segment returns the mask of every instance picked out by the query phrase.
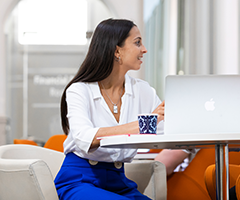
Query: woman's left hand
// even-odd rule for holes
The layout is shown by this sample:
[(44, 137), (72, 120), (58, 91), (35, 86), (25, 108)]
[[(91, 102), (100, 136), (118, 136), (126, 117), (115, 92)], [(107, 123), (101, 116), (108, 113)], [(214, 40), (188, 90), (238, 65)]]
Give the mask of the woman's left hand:
[(151, 113), (158, 114), (158, 123), (163, 120), (164, 120), (164, 113), (165, 105), (165, 101), (164, 101)]

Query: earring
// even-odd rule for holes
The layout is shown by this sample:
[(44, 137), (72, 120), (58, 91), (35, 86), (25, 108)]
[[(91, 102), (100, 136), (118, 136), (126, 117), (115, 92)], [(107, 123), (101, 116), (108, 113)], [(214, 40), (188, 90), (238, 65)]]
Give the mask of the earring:
[(118, 58), (116, 56), (115, 59), (118, 63), (119, 62), (121, 58), (120, 59), (120, 55)]

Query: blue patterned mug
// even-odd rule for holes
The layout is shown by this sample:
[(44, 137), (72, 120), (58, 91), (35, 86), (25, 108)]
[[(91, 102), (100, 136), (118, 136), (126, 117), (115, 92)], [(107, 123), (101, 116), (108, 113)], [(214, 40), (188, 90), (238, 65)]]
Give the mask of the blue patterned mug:
[(157, 128), (157, 119), (158, 115), (156, 114), (141, 114), (139, 115), (138, 116), (139, 128), (140, 134), (156, 134)]

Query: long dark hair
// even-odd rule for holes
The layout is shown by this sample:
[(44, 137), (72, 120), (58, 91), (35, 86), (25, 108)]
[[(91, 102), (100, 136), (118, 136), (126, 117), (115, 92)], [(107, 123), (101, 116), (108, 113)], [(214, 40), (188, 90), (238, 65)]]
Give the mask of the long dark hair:
[(131, 21), (122, 19), (108, 19), (101, 22), (96, 28), (93, 35), (89, 48), (88, 52), (85, 59), (79, 69), (77, 73), (71, 81), (69, 82), (64, 91), (61, 100), (61, 113), (62, 129), (67, 136), (69, 132), (69, 123), (67, 117), (67, 113), (66, 92), (67, 88), (73, 83), (78, 82), (95, 82), (100, 81), (108, 77), (112, 71), (113, 67), (114, 57), (116, 46), (122, 47), (126, 39), (129, 35), (129, 33), (133, 26), (137, 26)]

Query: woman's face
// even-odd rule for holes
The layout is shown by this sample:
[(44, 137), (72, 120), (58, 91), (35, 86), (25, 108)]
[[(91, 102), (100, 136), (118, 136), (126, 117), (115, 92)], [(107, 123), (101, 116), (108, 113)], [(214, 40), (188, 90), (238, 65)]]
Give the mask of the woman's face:
[(145, 47), (142, 43), (142, 38), (139, 29), (135, 26), (130, 30), (129, 35), (129, 37), (125, 40), (124, 44), (122, 47), (118, 47), (118, 56), (120, 56), (120, 62), (122, 65), (127, 67), (127, 70), (139, 70), (142, 63), (143, 54), (147, 52), (146, 48)]

